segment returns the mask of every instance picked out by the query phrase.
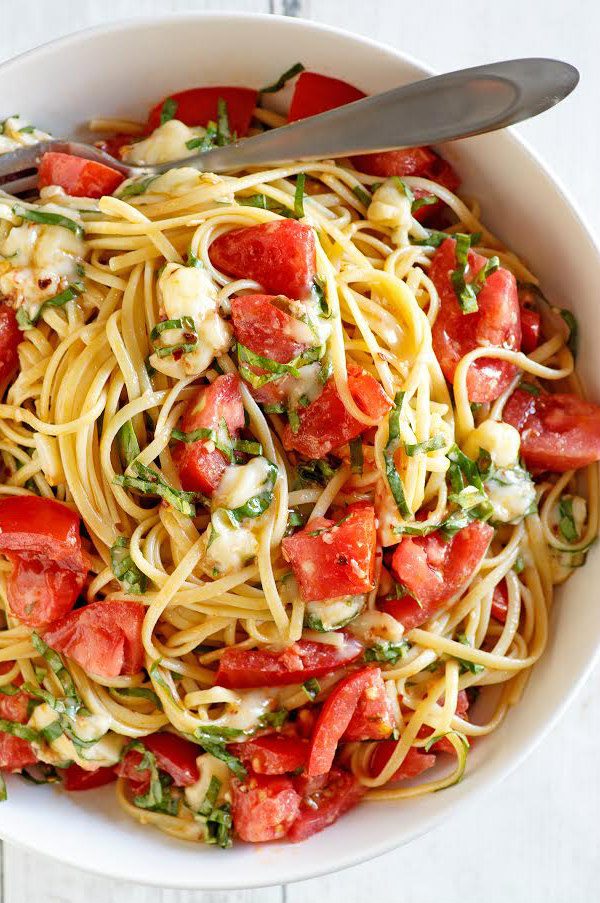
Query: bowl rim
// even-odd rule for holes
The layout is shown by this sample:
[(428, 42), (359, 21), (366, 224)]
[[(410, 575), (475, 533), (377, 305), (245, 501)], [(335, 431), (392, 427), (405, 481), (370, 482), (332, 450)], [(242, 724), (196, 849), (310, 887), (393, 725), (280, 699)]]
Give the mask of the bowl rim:
[[(195, 876), (182, 874), (168, 884), (161, 883), (153, 877), (143, 878), (132, 876), (116, 866), (109, 872), (91, 863), (81, 864), (75, 850), (62, 846), (53, 852), (41, 852), (37, 846), (22, 839), (13, 839), (3, 825), (0, 829), (2, 839), (19, 848), (100, 877), (145, 886), (187, 890), (239, 890), (284, 885), (336, 873), (378, 858), (427, 834), (453, 815), (452, 805), (444, 805), (438, 812), (427, 817), (424, 825), (406, 841), (399, 840), (392, 835), (377, 842), (373, 840), (361, 854), (341, 852), (332, 865), (321, 864), (316, 860), (309, 866), (295, 863), (279, 876), (273, 868), (273, 875), (267, 881), (226, 879), (221, 881), (203, 878), (200, 887)], [(376, 51), (384, 51), (419, 70), (425, 78), (438, 73), (436, 69), (390, 44), (357, 34), (346, 29), (304, 18), (257, 12), (235, 11), (188, 10), (127, 17), (79, 29), (30, 48), (0, 63), (0, 78), (13, 67), (30, 58), (43, 57), (45, 52), (67, 49), (72, 45), (93, 39), (97, 36), (128, 32), (141, 27), (158, 27), (165, 24), (203, 21), (286, 21), (286, 27), (311, 30), (348, 38)], [(541, 728), (505, 757), (502, 763), (481, 783), (472, 787), (459, 802), (461, 811), (472, 805), (493, 789), (521, 765), (556, 726), (596, 666), (600, 657), (600, 634), (592, 653), (581, 668), (579, 674)], [(532, 162), (545, 181), (554, 190), (585, 236), (589, 248), (600, 264), (600, 238), (559, 176), (527, 140), (512, 128), (503, 129), (506, 139)]]

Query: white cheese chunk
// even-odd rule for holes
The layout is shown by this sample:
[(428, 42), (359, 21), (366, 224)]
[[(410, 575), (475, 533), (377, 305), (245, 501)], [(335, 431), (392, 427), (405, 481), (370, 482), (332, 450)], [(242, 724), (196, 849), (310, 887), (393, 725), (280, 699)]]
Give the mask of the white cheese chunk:
[(493, 508), (492, 521), (504, 523), (517, 523), (521, 520), (535, 507), (536, 493), (535, 485), (526, 471), (517, 466), (511, 468), (498, 468), (492, 471), (492, 475), (484, 484), (484, 489)]
[(219, 508), (233, 509), (241, 507), (252, 497), (264, 491), (271, 473), (271, 465), (263, 456), (258, 456), (251, 459), (246, 465), (230, 465), (225, 471), (218, 487), (213, 495), (213, 505)]
[(221, 576), (239, 571), (255, 557), (258, 551), (258, 541), (254, 534), (251, 530), (241, 526), (234, 526), (225, 511), (219, 509), (213, 513), (210, 525), (206, 534), (207, 547), (205, 557), (205, 566), (217, 576)]
[(206, 129), (199, 127), (190, 128), (182, 122), (176, 119), (172, 119), (159, 126), (149, 137), (124, 148), (124, 158), (126, 162), (137, 164), (157, 164), (182, 159), (197, 154), (197, 149), (189, 149), (186, 144), (191, 139), (204, 136)]
[[(85, 770), (93, 771), (98, 768), (114, 765), (119, 761), (122, 748), (128, 739), (109, 731), (111, 720), (108, 715), (80, 714), (68, 720), (75, 735), (84, 741), (97, 740), (94, 744), (88, 747), (78, 747), (63, 733), (50, 744), (35, 744), (36, 752), (40, 760), (49, 764), (60, 765), (72, 761)], [(45, 702), (34, 709), (28, 725), (38, 731), (57, 721), (57, 713)]]
[(399, 242), (406, 242), (408, 231), (412, 225), (411, 200), (401, 188), (395, 179), (387, 179), (376, 190), (367, 211), (367, 217), (374, 225), (392, 229), (392, 240)]
[(464, 453), (472, 459), (478, 460), (480, 449), (487, 451), (490, 455), (493, 463), (499, 467), (509, 467), (517, 463), (519, 457), (520, 443), (520, 434), (512, 425), (487, 419), (469, 434), (463, 448)]

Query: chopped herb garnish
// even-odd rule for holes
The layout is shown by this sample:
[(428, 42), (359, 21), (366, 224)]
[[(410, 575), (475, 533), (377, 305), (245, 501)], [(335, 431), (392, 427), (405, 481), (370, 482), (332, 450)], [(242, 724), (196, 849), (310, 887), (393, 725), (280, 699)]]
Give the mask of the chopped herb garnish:
[(383, 453), (385, 463), (386, 475), (391, 492), (398, 509), (403, 516), (410, 516), (410, 510), (407, 504), (402, 481), (394, 462), (394, 455), (400, 443), (400, 415), (404, 396), (404, 392), (398, 392), (395, 397), (394, 406), (389, 415), (389, 425), (388, 440)]
[(441, 449), (446, 443), (446, 439), (443, 434), (438, 434), (423, 442), (414, 444), (405, 444), (405, 451), (408, 457), (412, 457), (416, 455), (422, 454)]
[(187, 141), (186, 142), (186, 147), (190, 150), (196, 150), (203, 152), (212, 149), (215, 145), (217, 137), (217, 129), (215, 124), (210, 123), (207, 127), (204, 135), (195, 137)]
[(289, 535), (294, 532), (295, 528), (304, 526), (305, 521), (305, 517), (298, 511), (294, 509), (290, 509), (288, 512), (288, 516), (285, 534)]
[(240, 759), (227, 750), (226, 743), (239, 738), (244, 734), (239, 730), (208, 726), (204, 726), (196, 729), (190, 737), (208, 753), (224, 762), (235, 775), (240, 778), (246, 777), (247, 772)]
[(525, 381), (521, 381), (518, 387), (534, 396), (539, 396), (541, 391), (539, 387), (534, 384)]
[[(242, 344), (237, 343), (237, 352), (240, 365), (239, 370), (241, 377), (254, 388), (257, 389), (285, 374), (290, 374), (297, 378), (301, 375), (299, 369), (321, 358), (324, 350), (322, 346), (308, 348), (290, 362), (284, 364), (258, 354)], [(268, 372), (259, 374), (252, 371), (245, 363)]]
[(576, 525), (573, 513), (573, 498), (563, 496), (560, 500), (558, 508), (559, 518), (559, 531), (561, 535), (566, 542), (577, 542), (579, 535)]
[(178, 511), (191, 517), (195, 516), (195, 502), (204, 498), (198, 493), (188, 492), (171, 487), (158, 472), (136, 460), (132, 466), (139, 476), (117, 475), (114, 480), (116, 484), (128, 489), (133, 489), (143, 495), (155, 495), (162, 498)]
[(131, 421), (129, 420), (120, 427), (117, 435), (119, 444), (120, 455), (122, 462), (125, 467), (129, 466), (140, 454), (140, 449), (136, 434)]
[(167, 97), (163, 103), (160, 114), (160, 125), (164, 125), (167, 122), (175, 118), (178, 106), (177, 102), (171, 97)]
[(289, 716), (289, 712), (286, 708), (267, 712), (258, 718), (258, 723), (261, 728), (270, 727), (277, 729), (281, 728)]
[(79, 700), (78, 694), (70, 674), (65, 667), (60, 655), (48, 646), (40, 636), (34, 631), (31, 636), (31, 641), (34, 648), (46, 661), (53, 672), (61, 684), (66, 695)]
[[(460, 674), (467, 672), (474, 674), (478, 674), (485, 670), (482, 665), (456, 657), (456, 659), (459, 663), (460, 667)], [(467, 638), (465, 634), (459, 634), (456, 638), (459, 643), (469, 647), (472, 645)]]
[(162, 709), (162, 705), (158, 696), (153, 690), (145, 687), (120, 687), (116, 688), (111, 688), (111, 692), (132, 698), (142, 698), (150, 702), (158, 709)]
[(513, 570), (514, 570), (516, 574), (520, 574), (524, 570), (525, 566), (525, 561), (523, 555), (518, 555), (513, 566)]
[(369, 207), (372, 200), (372, 196), (362, 185), (357, 185), (352, 188), (353, 193), (357, 198), (365, 207)]
[(425, 206), (429, 206), (438, 203), (438, 198), (434, 195), (428, 195), (423, 197), (415, 198), (411, 205), (411, 212), (413, 215), (420, 209)]
[(260, 89), (260, 93), (275, 93), (281, 90), (287, 82), (305, 70), (304, 64), (297, 62), (287, 70), (281, 74), (277, 80), (272, 84)]
[(577, 356), (579, 332), (577, 320), (571, 311), (566, 309), (560, 309), (560, 315), (567, 325), (569, 329), (569, 335), (567, 341), (567, 345), (574, 357)]
[(267, 478), (264, 483), (265, 489), (261, 492), (248, 499), (243, 505), (233, 509), (226, 509), (229, 517), (234, 523), (238, 525), (246, 518), (256, 518), (263, 514), (270, 505), (273, 499), (273, 488), (277, 479), (278, 473), (278, 468), (275, 464), (268, 462), (269, 470)]
[(124, 590), (133, 594), (142, 594), (146, 592), (147, 584), (147, 577), (138, 567), (134, 562), (129, 552), (129, 546), (127, 540), (124, 536), (119, 536), (113, 545), (110, 550), (112, 572), (122, 585)]
[(305, 173), (299, 173), (296, 180), (294, 199), (294, 211), (297, 217), (301, 218), (305, 216), (304, 207), (304, 199), (305, 177)]
[(132, 181), (121, 190), (117, 196), (120, 199), (126, 199), (144, 194), (152, 183), (159, 177), (157, 176), (150, 176), (145, 178)]
[(222, 848), (227, 848), (231, 846), (231, 833), (233, 826), (230, 803), (225, 803), (220, 806), (216, 804), (221, 788), (221, 781), (213, 774), (206, 795), (199, 808), (197, 818), (204, 819), (206, 826), (205, 842), (209, 844), (216, 844)]
[(296, 468), (298, 479), (299, 489), (307, 485), (316, 484), (324, 486), (334, 477), (337, 471), (337, 467), (332, 467), (330, 463), (325, 459), (317, 459), (306, 462), (299, 463)]
[(302, 684), (302, 688), (306, 694), (308, 698), (312, 701), (317, 697), (321, 690), (320, 684), (315, 678), (311, 678)]
[(364, 461), (363, 445), (361, 436), (359, 436), (349, 442), (351, 462), (351, 472), (357, 474), (362, 474)]
[(84, 234), (84, 227), (74, 220), (61, 214), (54, 213), (36, 208), (26, 208), (19, 204), (15, 204), (12, 209), (13, 213), (21, 218), (35, 223), (58, 226), (68, 229), (78, 237), (82, 238)]
[(70, 285), (62, 292), (42, 303), (35, 314), (31, 315), (26, 311), (25, 307), (21, 307), (17, 310), (16, 319), (19, 326), (23, 331), (33, 327), (37, 323), (45, 309), (62, 307), (66, 304), (82, 294), (85, 289), (83, 283), (77, 282)]
[(222, 146), (232, 143), (232, 138), (229, 121), (228, 108), (226, 101), (222, 98), (219, 98), (217, 104), (217, 117), (216, 140), (217, 146)]
[(403, 640), (399, 643), (391, 643), (387, 642), (375, 644), (365, 650), (364, 657), (366, 661), (370, 662), (374, 661), (384, 663), (396, 664), (399, 660), (405, 656), (410, 647), (407, 641)]

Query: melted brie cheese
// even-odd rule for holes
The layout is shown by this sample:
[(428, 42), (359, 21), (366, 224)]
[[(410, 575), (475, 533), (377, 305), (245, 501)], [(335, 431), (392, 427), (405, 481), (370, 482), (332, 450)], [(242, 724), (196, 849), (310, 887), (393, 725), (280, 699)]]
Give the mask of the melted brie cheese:
[(220, 483), (213, 495), (213, 503), (215, 507), (233, 509), (241, 507), (252, 497), (264, 491), (271, 472), (271, 467), (267, 459), (260, 455), (251, 459), (246, 465), (231, 465), (225, 470)]
[[(85, 770), (93, 771), (100, 767), (112, 766), (119, 761), (122, 749), (128, 739), (109, 731), (111, 720), (109, 715), (79, 714), (69, 720), (74, 734), (83, 741), (98, 740), (92, 746), (79, 748), (63, 733), (49, 744), (34, 744), (38, 758), (42, 761), (57, 766), (73, 761)], [(46, 702), (35, 708), (29, 722), (29, 726), (37, 730), (45, 728), (57, 720), (57, 714)]]
[(197, 154), (197, 149), (189, 149), (186, 144), (191, 139), (204, 136), (206, 132), (205, 128), (197, 127), (191, 128), (175, 118), (159, 126), (148, 138), (123, 148), (123, 157), (126, 162), (136, 164), (157, 164), (181, 159)]

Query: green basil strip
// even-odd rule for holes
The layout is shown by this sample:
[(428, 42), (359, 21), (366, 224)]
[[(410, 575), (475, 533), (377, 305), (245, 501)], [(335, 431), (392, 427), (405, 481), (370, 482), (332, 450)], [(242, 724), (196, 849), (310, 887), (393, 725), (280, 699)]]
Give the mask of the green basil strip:
[(441, 449), (446, 443), (446, 439), (443, 434), (438, 434), (423, 442), (414, 444), (405, 444), (405, 452), (409, 457)]
[(239, 759), (227, 750), (226, 743), (243, 735), (242, 731), (233, 731), (233, 736), (226, 734), (233, 729), (221, 729), (216, 733), (211, 732), (210, 727), (203, 727), (196, 729), (190, 737), (197, 743), (207, 752), (224, 762), (228, 767), (237, 777), (242, 778), (247, 777), (247, 771)]
[(351, 472), (357, 474), (362, 474), (363, 470), (364, 459), (362, 438), (359, 436), (349, 442), (351, 461)]
[(573, 513), (573, 498), (561, 497), (558, 508), (559, 516), (559, 531), (564, 540), (568, 542), (576, 542), (579, 536)]
[(275, 93), (281, 90), (287, 82), (306, 69), (301, 62), (297, 62), (287, 70), (279, 76), (279, 78), (272, 84), (262, 88), (259, 93)]
[[(484, 666), (473, 662), (456, 657), (456, 659), (459, 663), (460, 667), (460, 673), (469, 672), (473, 674), (478, 674), (484, 671)], [(464, 634), (459, 634), (456, 638), (459, 643), (470, 647), (471, 644)]]
[(403, 179), (397, 176), (393, 176), (392, 181), (399, 191), (405, 195), (411, 203), (415, 200), (414, 195), (412, 191), (409, 186), (405, 183)]
[(296, 180), (294, 199), (294, 211), (297, 217), (301, 218), (305, 216), (304, 207), (304, 199), (305, 177), (305, 173), (299, 173)]
[(163, 125), (174, 118), (176, 114), (178, 105), (176, 101), (171, 97), (167, 97), (163, 103), (160, 114), (160, 125)]
[(438, 198), (434, 195), (428, 195), (414, 199), (411, 205), (411, 214), (413, 214), (423, 207), (432, 205), (438, 203)]
[(326, 459), (316, 459), (311, 461), (300, 463), (297, 466), (296, 470), (298, 478), (298, 488), (303, 488), (308, 485), (315, 484), (325, 486), (335, 475), (337, 471)]
[(180, 318), (164, 320), (156, 324), (151, 331), (150, 338), (153, 343), (157, 341), (161, 334), (165, 331), (173, 329), (178, 329), (187, 330), (190, 332), (196, 332), (195, 325), (193, 318), (189, 316), (184, 316)]
[(119, 429), (117, 435), (121, 459), (125, 467), (129, 465), (140, 455), (140, 449), (136, 434), (131, 421), (129, 420), (124, 423)]
[(34, 209), (26, 208), (19, 204), (15, 204), (11, 210), (15, 215), (31, 222), (42, 224), (59, 226), (67, 229), (77, 236), (83, 239), (84, 233), (84, 228), (74, 220), (61, 214), (54, 213), (38, 209)]
[(257, 441), (241, 439), (237, 439), (233, 440), (233, 450), (253, 456), (262, 456), (263, 452), (262, 445)]
[(361, 186), (357, 185), (352, 188), (352, 192), (357, 198), (365, 207), (369, 206), (372, 200), (372, 195)]
[(286, 721), (289, 715), (289, 711), (284, 708), (268, 712), (260, 716), (258, 720), (259, 725), (261, 728), (268, 727), (272, 727), (276, 729), (280, 729)]
[(157, 471), (136, 461), (133, 466), (139, 477), (124, 475), (117, 475), (113, 481), (124, 488), (133, 489), (144, 495), (155, 495), (162, 498), (177, 510), (186, 515), (192, 517), (196, 515), (194, 502), (203, 498), (200, 494), (176, 489), (170, 486)]
[(20, 687), (15, 686), (12, 684), (8, 684), (6, 685), (0, 686), (0, 694), (10, 696), (16, 695), (21, 691)]
[(110, 688), (111, 695), (118, 694), (128, 697), (135, 698), (143, 698), (153, 703), (156, 708), (162, 710), (162, 704), (157, 694), (151, 689), (144, 687), (124, 687), (120, 688)]
[(178, 352), (187, 353), (194, 351), (198, 345), (198, 341), (188, 343), (180, 343), (170, 346), (156, 348), (154, 353), (160, 358), (171, 356)]
[(122, 585), (124, 590), (133, 594), (145, 594), (147, 587), (147, 577), (138, 567), (134, 562), (129, 553), (129, 545), (127, 539), (123, 536), (119, 536), (110, 549), (111, 565), (113, 574)]
[(231, 143), (232, 139), (229, 120), (227, 103), (223, 98), (219, 98), (217, 104), (217, 118), (216, 143), (219, 147)]
[[(297, 378), (301, 375), (298, 369), (321, 358), (323, 351), (323, 346), (308, 348), (290, 362), (283, 364), (255, 353), (245, 346), (238, 343), (237, 348), (238, 358), (241, 363), (239, 368), (241, 377), (254, 388), (259, 388), (269, 382), (273, 381), (282, 375), (289, 374)], [(257, 374), (244, 365), (244, 362), (268, 372), (264, 374)]]
[(230, 518), (236, 523), (240, 523), (244, 518), (257, 518), (269, 507), (273, 499), (273, 490), (278, 474), (278, 470), (277, 466), (269, 462), (269, 472), (266, 482), (265, 480), (266, 487), (263, 491), (248, 499), (243, 505), (233, 509), (226, 509)]
[(231, 811), (231, 805), (227, 802), (218, 807), (216, 803), (221, 787), (221, 781), (213, 775), (206, 794), (199, 808), (199, 817), (204, 818), (206, 822), (206, 829), (205, 842), (209, 844), (216, 844), (222, 848), (227, 848), (232, 845), (231, 834), (233, 826)]
[(410, 647), (406, 640), (403, 640), (398, 644), (390, 643), (375, 644), (375, 645), (366, 649), (364, 655), (365, 661), (370, 662), (374, 661), (384, 663), (396, 664), (402, 658), (406, 655)]
[(288, 413), (288, 420), (291, 430), (294, 435), (297, 434), (300, 428), (300, 419), (297, 411), (293, 409), (289, 409), (287, 413)]
[(326, 295), (326, 282), (322, 277), (317, 275), (314, 279), (311, 291), (315, 296), (319, 309), (319, 316), (325, 319), (329, 319), (331, 316), (331, 312), (328, 305)]
[(445, 240), (452, 237), (451, 233), (435, 230), (430, 230), (427, 239), (413, 240), (412, 243), (417, 246), (424, 246), (428, 247), (439, 248)]
[(30, 742), (39, 742), (40, 738), (40, 733), (36, 730), (26, 725), (4, 719), (0, 719), (0, 731)]
[(450, 735), (454, 735), (459, 738), (465, 747), (465, 749), (469, 749), (470, 746), (468, 738), (462, 733), (455, 731), (448, 731), (443, 733), (432, 735), (427, 741), (424, 747), (424, 751), (428, 752), (436, 742)]
[(203, 152), (211, 149), (215, 146), (215, 142), (217, 137), (217, 130), (215, 126), (210, 125), (206, 127), (206, 133), (202, 136), (198, 136), (186, 141), (186, 147), (190, 150), (196, 150)]
[(514, 570), (516, 574), (520, 574), (524, 570), (525, 566), (525, 561), (523, 556), (520, 553), (515, 560), (513, 567), (513, 571)]
[(37, 323), (45, 309), (62, 307), (68, 302), (73, 300), (84, 292), (85, 286), (81, 282), (77, 282), (70, 285), (60, 293), (42, 303), (34, 315), (28, 314), (25, 308), (21, 307), (17, 310), (16, 317), (18, 325), (22, 330), (26, 330), (32, 327)]
[(78, 700), (80, 699), (70, 674), (66, 668), (59, 654), (49, 647), (39, 635), (34, 631), (31, 636), (31, 641), (34, 648), (46, 661), (64, 689), (66, 695)]
[(578, 323), (575, 317), (571, 311), (566, 309), (560, 309), (560, 315), (567, 325), (569, 329), (569, 336), (567, 341), (567, 345), (573, 355), (574, 359), (577, 356), (579, 333)]
[(539, 396), (541, 391), (539, 387), (534, 384), (524, 381), (519, 382), (519, 388), (525, 391), (534, 396)]
[(36, 129), (37, 128), (33, 125), (28, 125), (19, 129), (18, 132), (21, 134), (32, 134)]
[(121, 190), (117, 196), (120, 199), (127, 199), (127, 198), (139, 196), (145, 193), (149, 187), (159, 176), (152, 176), (136, 180), (129, 183)]
[[(212, 441), (217, 449), (221, 451), (227, 458), (230, 463), (234, 462), (233, 450), (237, 442), (242, 442), (245, 440), (236, 440), (232, 442), (228, 431), (226, 422), (223, 418), (220, 425), (220, 433), (216, 430), (208, 428), (202, 428), (189, 432), (174, 429), (171, 433), (171, 438), (188, 443), (194, 443), (200, 441)], [(258, 443), (247, 443), (250, 445), (258, 445)]]
[(394, 454), (398, 446), (400, 435), (400, 417), (402, 404), (404, 397), (404, 392), (398, 392), (395, 397), (394, 406), (389, 415), (389, 424), (388, 441), (383, 453), (385, 464), (386, 475), (391, 492), (398, 509), (403, 516), (409, 516), (411, 512), (407, 504), (403, 484), (394, 462)]
[(8, 798), (7, 792), (6, 783), (1, 773), (0, 776), (0, 801), (4, 801)]
[(55, 711), (60, 715), (64, 715), (73, 720), (82, 707), (81, 701), (72, 697), (58, 698), (45, 689), (26, 682), (23, 685), (23, 690), (36, 698), (45, 702)]
[(314, 700), (319, 694), (321, 690), (320, 684), (315, 678), (311, 678), (302, 684), (302, 688), (306, 694), (309, 700)]

